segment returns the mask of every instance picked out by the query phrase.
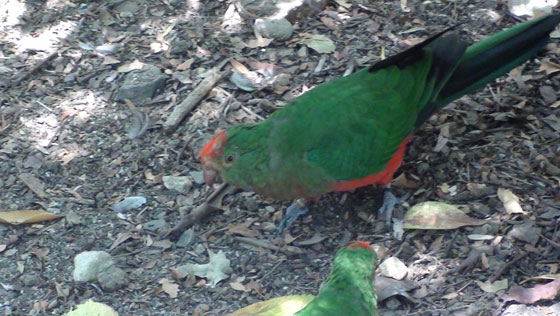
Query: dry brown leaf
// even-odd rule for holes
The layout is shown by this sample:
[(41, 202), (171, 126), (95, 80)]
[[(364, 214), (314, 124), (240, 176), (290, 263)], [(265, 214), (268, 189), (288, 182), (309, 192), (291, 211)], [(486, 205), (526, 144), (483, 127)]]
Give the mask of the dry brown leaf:
[(410, 281), (406, 280), (399, 281), (394, 279), (381, 276), (377, 276), (375, 282), (376, 293), (379, 301), (384, 300), (392, 296), (399, 295), (409, 298), (412, 302), (415, 300), (406, 293), (416, 287)]
[(283, 315), (293, 315), (307, 305), (315, 297), (311, 295), (294, 295), (292, 296), (285, 296), (276, 298), (261, 302), (257, 302), (225, 316), (246, 316)]
[(231, 282), (230, 285), (231, 288), (237, 291), (245, 292), (246, 291), (245, 287), (242, 283), (238, 282)]
[(555, 73), (560, 71), (560, 65), (552, 62), (549, 60), (542, 60), (539, 68), (538, 71), (545, 71), (546, 75), (551, 75), (549, 74)]
[(420, 183), (410, 180), (406, 177), (405, 173), (401, 173), (397, 178), (396, 177), (392, 183), (392, 185), (393, 185), (397, 187), (404, 188), (413, 189), (417, 189), (420, 187)]
[(18, 177), (31, 191), (40, 197), (43, 198), (47, 197), (47, 195), (44, 190), (44, 184), (37, 178), (33, 175), (29, 173), (23, 173), (18, 176)]
[(326, 236), (322, 236), (319, 232), (316, 232), (312, 237), (308, 239), (297, 243), (298, 246), (306, 246), (316, 244), (327, 238)]
[(532, 304), (544, 300), (551, 300), (555, 299), (558, 294), (560, 287), (560, 276), (553, 281), (545, 284), (540, 285), (530, 288), (525, 288), (517, 286), (513, 286), (508, 293), (501, 296), (502, 299), (506, 301), (514, 301), (518, 302), (522, 304)]
[(46, 221), (59, 218), (65, 215), (58, 215), (50, 213), (40, 210), (18, 210), (16, 211), (0, 211), (0, 223), (5, 223), (14, 225), (36, 223)]
[(177, 66), (177, 70), (182, 71), (190, 69), (192, 64), (193, 64), (194, 60), (194, 58), (191, 58), (189, 59)]
[(111, 251), (126, 241), (131, 238), (135, 239), (139, 239), (141, 237), (137, 234), (135, 234), (131, 232), (127, 232), (123, 233), (120, 233), (118, 234), (116, 239), (111, 246), (109, 250), (110, 251)]
[(246, 44), (247, 47), (252, 48), (267, 47), (273, 40), (274, 39), (258, 37), (260, 38), (249, 40)]
[(258, 232), (254, 230), (248, 228), (248, 226), (245, 222), (241, 224), (236, 224), (238, 225), (230, 224), (227, 227), (228, 231), (233, 234), (238, 234), (247, 237), (256, 237), (258, 234)]
[(429, 201), (416, 204), (404, 215), (404, 229), (454, 229), (465, 226), (473, 226), (482, 225), (488, 222), (487, 220), (483, 220), (470, 217), (456, 207), (456, 206), (440, 202)]
[(169, 295), (170, 298), (176, 298), (178, 294), (179, 286), (175, 283), (167, 278), (163, 278), (158, 281), (162, 286), (161, 288), (165, 293)]
[(31, 251), (31, 253), (35, 255), (38, 258), (42, 260), (44, 260), (50, 252), (50, 249), (48, 248), (33, 248)]
[(245, 74), (250, 72), (250, 70), (244, 65), (237, 61), (233, 59), (231, 59), (230, 62), (233, 68), (240, 73)]

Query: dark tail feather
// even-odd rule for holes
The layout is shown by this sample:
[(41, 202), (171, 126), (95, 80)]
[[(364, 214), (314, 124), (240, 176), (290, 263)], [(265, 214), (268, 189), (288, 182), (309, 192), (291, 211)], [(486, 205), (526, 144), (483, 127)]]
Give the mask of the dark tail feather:
[(560, 22), (560, 13), (522, 23), (488, 38), (469, 47), (460, 61), (458, 66), (440, 92), (433, 105), (433, 109), (441, 107), (470, 92), (483, 86), (534, 56), (548, 42), (550, 34)]

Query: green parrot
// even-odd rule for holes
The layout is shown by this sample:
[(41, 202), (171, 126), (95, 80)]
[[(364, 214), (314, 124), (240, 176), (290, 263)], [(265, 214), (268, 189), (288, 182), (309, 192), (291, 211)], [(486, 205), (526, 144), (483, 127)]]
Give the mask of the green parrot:
[[(322, 84), (300, 96), (259, 123), (242, 124), (220, 133), (207, 143), (201, 151), (201, 161), (206, 170), (205, 178), (209, 181), (218, 174), (226, 182), (241, 188), (254, 191), (263, 196), (283, 200), (314, 198), (331, 191), (347, 191), (370, 184), (388, 187), (402, 162), (406, 146), (416, 129), (436, 111), (454, 100), (483, 86), (534, 56), (549, 41), (549, 35), (560, 21), (560, 14), (554, 14), (519, 24), (470, 46), (459, 38), (450, 28), (404, 51), (348, 76)], [(387, 189), (381, 211), (385, 211), (389, 222), (395, 197)], [(296, 216), (303, 208), (303, 203), (294, 203), (288, 210), (295, 209)]]
[(298, 295), (281, 297), (253, 304), (226, 316), (331, 316), (335, 315), (354, 316), (377, 316), (377, 297), (375, 293), (374, 274), (377, 258), (372, 248), (368, 243), (361, 241), (355, 241), (347, 244), (336, 253), (330, 275), (315, 298), (310, 295)]

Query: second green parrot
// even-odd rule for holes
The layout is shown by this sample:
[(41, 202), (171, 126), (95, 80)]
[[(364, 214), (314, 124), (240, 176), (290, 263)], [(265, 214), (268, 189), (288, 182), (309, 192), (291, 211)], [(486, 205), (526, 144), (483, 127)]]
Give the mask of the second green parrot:
[(330, 275), (315, 298), (309, 295), (289, 296), (276, 298), (248, 306), (226, 316), (347, 316), (377, 316), (377, 298), (374, 288), (374, 270), (377, 262), (377, 258), (373, 249), (368, 243), (361, 241), (353, 241), (338, 250), (335, 256)]

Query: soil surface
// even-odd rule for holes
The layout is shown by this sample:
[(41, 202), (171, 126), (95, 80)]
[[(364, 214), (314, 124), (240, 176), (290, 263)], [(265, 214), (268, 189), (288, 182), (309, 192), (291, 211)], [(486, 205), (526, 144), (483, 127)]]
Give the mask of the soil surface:
[[(325, 194), (311, 208), (311, 212), (280, 236), (274, 231), (288, 203), (264, 199), (251, 192), (230, 192), (215, 199), (212, 213), (177, 235), (166, 235), (182, 218), (204, 203), (218, 187), (204, 184), (197, 153), (216, 131), (242, 122), (259, 121), (304, 91), (392, 55), (454, 24), (461, 36), (472, 43), (520, 22), (510, 15), (504, 1), (333, 1), (326, 4), (316, 1), (288, 16), (294, 28), (288, 39), (269, 41), (255, 37), (254, 20), (271, 12), (258, 10), (253, 2), (119, 0), (98, 2), (13, 0), (0, 13), (0, 210), (42, 210), (66, 217), (20, 225), (0, 224), (0, 315), (62, 315), (89, 299), (109, 305), (121, 315), (223, 315), (255, 302), (289, 294), (316, 293), (329, 272), (334, 251), (350, 240), (359, 239), (375, 244), (382, 260), (396, 256), (407, 267), (406, 279), (385, 286), (389, 294), (379, 302), (381, 315), (527, 315), (530, 308), (502, 297), (516, 285), (530, 288), (557, 280), (560, 248), (560, 104), (557, 99), (560, 88), (560, 41), (552, 39), (545, 52), (484, 88), (449, 104), (415, 133), (393, 187), (395, 195), (404, 199), (393, 215), (400, 219), (414, 204), (434, 200), (458, 206), (473, 218), (489, 220), (485, 225), (443, 230), (405, 230), (403, 236), (395, 236), (377, 215), (383, 191), (369, 187), (350, 192)], [(110, 291), (96, 282), (78, 282), (73, 279), (74, 256), (88, 250), (106, 251), (127, 276), (127, 285)], [(212, 287), (212, 278), (178, 275), (179, 266), (209, 263), (209, 254), (221, 251), (230, 262), (225, 277)], [(205, 78), (225, 72), (177, 126), (166, 126), (171, 114)], [(320, 53), (306, 45), (313, 35), (323, 35), (335, 44), (334, 51)], [(114, 204), (134, 195), (147, 199), (143, 206), (116, 213)], [(557, 290), (553, 287), (550, 299), (536, 303), (535, 315), (554, 315), (559, 309), (552, 302)], [(245, 83), (229, 76), (232, 70), (257, 77)], [(506, 204), (497, 192), (507, 192)]]

